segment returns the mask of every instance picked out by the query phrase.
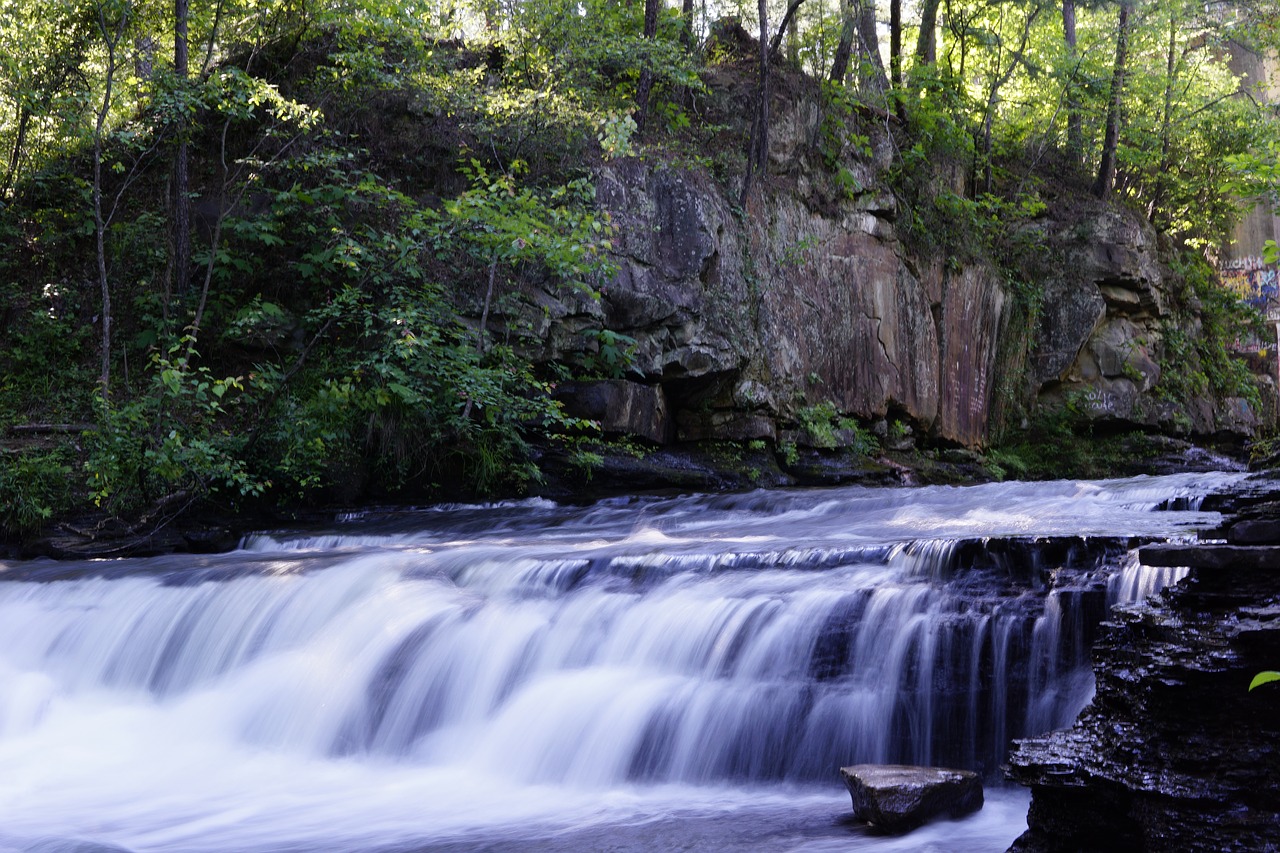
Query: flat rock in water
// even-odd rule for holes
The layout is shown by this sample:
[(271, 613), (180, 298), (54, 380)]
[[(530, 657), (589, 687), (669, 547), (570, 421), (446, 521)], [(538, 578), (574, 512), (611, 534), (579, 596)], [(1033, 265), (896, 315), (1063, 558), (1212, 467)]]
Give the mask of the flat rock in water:
[(906, 831), (938, 817), (959, 817), (981, 809), (983, 805), (983, 791), (980, 776), (970, 771), (918, 766), (865, 764), (841, 768), (841, 773), (852, 797), (854, 818), (890, 831)]

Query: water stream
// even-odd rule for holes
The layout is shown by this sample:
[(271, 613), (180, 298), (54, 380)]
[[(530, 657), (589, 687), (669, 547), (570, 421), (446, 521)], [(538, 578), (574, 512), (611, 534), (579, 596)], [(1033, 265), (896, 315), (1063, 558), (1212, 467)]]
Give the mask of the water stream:
[(1152, 593), (1178, 575), (1137, 565), (1130, 550), (1139, 540), (1185, 536), (1217, 519), (1198, 510), (1200, 496), (1235, 485), (1238, 474), (1201, 474), (1111, 481), (888, 489), (851, 488), (690, 497), (617, 499), (578, 508), (543, 501), (351, 515), (328, 530), (255, 535), (233, 554), (78, 563), (0, 563), (0, 851), (143, 851), (804, 850), (1002, 850), (1024, 828), (1025, 794), (995, 786), (980, 814), (893, 839), (850, 825), (837, 767), (858, 761), (944, 764), (981, 770), (994, 782), (1010, 739), (1068, 724), (1092, 695), (1087, 646), (1109, 605)]

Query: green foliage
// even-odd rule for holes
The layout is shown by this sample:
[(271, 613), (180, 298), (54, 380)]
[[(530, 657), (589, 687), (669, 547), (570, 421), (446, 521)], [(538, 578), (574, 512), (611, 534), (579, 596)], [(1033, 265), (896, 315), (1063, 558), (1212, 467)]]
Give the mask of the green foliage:
[(607, 329), (602, 329), (595, 334), (596, 350), (587, 353), (584, 358), (584, 366), (589, 374), (601, 378), (621, 378), (632, 364), (637, 343), (635, 338)]
[(31, 452), (12, 452), (0, 449), (0, 530), (9, 535), (25, 535), (38, 531), (44, 522), (56, 512), (63, 512), (70, 506), (71, 494), (69, 483), (72, 470), (69, 454), (64, 448)]
[(611, 272), (606, 258), (612, 227), (607, 213), (594, 210), (594, 185), (580, 178), (544, 191), (517, 183), (525, 164), (517, 160), (509, 171), (493, 174), (474, 158), (462, 170), (470, 178), (470, 188), (444, 205), (444, 214), (433, 237), (440, 251), (450, 244), (463, 243), (471, 256), (485, 266), (498, 265), (508, 268), (524, 263), (536, 263), (556, 279), (592, 295), (598, 295), (597, 283)]
[(1005, 448), (995, 448), (987, 451), (984, 455), (981, 464), (985, 471), (995, 480), (1001, 482), (1010, 477), (1017, 479), (1024, 479), (1032, 473), (1032, 464), (1016, 451)]
[(1038, 408), (1024, 430), (1006, 435), (998, 445), (987, 449), (984, 466), (997, 480), (1009, 475), (1027, 479), (1106, 478), (1130, 474), (1159, 449), (1143, 432), (1105, 433), (1096, 431), (1086, 396), (1079, 392), (1066, 394), (1059, 406)]
[(1264, 671), (1256, 674), (1250, 683), (1248, 690), (1251, 691), (1257, 687), (1267, 684), (1280, 681), (1280, 672), (1272, 671)]
[[(1261, 399), (1257, 381), (1245, 362), (1233, 352), (1237, 342), (1256, 339), (1262, 334), (1263, 324), (1257, 312), (1237, 299), (1218, 284), (1216, 276), (1201, 255), (1185, 253), (1171, 265), (1174, 273), (1185, 284), (1184, 298), (1173, 318), (1162, 325), (1163, 351), (1161, 361), (1161, 378), (1155, 391), (1170, 401), (1184, 403), (1196, 397), (1211, 394), (1218, 398), (1239, 397), (1248, 401), (1256, 411), (1261, 410)], [(1192, 325), (1193, 310), (1185, 303), (1194, 299), (1194, 316), (1198, 323)]]
[(77, 323), (71, 310), (74, 301), (64, 292), (65, 284), (48, 284), (33, 306), (16, 320), (0, 339), (0, 424), (21, 423), (38, 411), (39, 419), (55, 421), (76, 421), (84, 419), (90, 411), (92, 373), (81, 368), (91, 337), (90, 331)]
[(851, 418), (842, 416), (833, 402), (824, 401), (815, 405), (802, 408), (796, 414), (797, 419), (813, 447), (825, 449), (846, 448), (855, 455), (871, 455), (879, 450), (879, 444), (875, 436)]
[(244, 436), (231, 428), (231, 413), (242, 403), (243, 377), (215, 377), (208, 367), (192, 365), (190, 359), (196, 356), (191, 339), (185, 337), (171, 344), (165, 353), (154, 353), (149, 367), (147, 392), (122, 403), (109, 403), (100, 408), (98, 429), (85, 434), (87, 483), (96, 505), (121, 513), (183, 493), (195, 497), (214, 492), (237, 498), (261, 495), (270, 483), (254, 476), (243, 457)]

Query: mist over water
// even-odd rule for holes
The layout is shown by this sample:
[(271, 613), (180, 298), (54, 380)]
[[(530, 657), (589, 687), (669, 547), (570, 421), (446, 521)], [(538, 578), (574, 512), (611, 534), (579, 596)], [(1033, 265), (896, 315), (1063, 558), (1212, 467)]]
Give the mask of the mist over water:
[(853, 488), (607, 501), (579, 508), (542, 501), (354, 514), (328, 530), (258, 535), (233, 554), (64, 564), (0, 563), (0, 850), (89, 851), (84, 841), (136, 851), (526, 850), (987, 850), (1002, 849), (1023, 829), (1024, 794), (993, 789), (982, 813), (897, 839), (877, 837), (844, 822), (850, 806), (836, 769), (852, 762), (946, 763), (995, 774), (1012, 738), (1068, 724), (1092, 695), (1087, 646), (1107, 606), (1151, 593), (1177, 576), (1137, 565), (1127, 550), (1134, 540), (1187, 535), (1218, 517), (1197, 510), (1201, 496), (1237, 484), (1239, 474), (1202, 474), (1110, 481), (890, 489)]

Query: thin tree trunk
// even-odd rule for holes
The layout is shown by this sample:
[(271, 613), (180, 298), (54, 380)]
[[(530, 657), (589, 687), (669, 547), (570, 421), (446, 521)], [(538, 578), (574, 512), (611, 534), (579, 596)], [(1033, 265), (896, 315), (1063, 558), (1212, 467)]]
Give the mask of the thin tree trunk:
[(785, 12), (778, 30), (769, 45), (769, 53), (772, 62), (778, 58), (783, 40), (790, 28), (794, 16), (805, 0), (791, 0)]
[[(218, 0), (215, 11), (214, 20), (206, 42), (205, 58), (202, 62), (200, 74), (202, 78), (212, 70), (214, 49), (224, 10), (225, 0)], [(189, 0), (181, 0), (185, 5)]]
[[(190, 189), (185, 109), (179, 117), (179, 138), (174, 167), (175, 208), (174, 225), (174, 263), (175, 289), (180, 299), (186, 296), (190, 275)], [(188, 26), (189, 9), (187, 0), (175, 0), (174, 6), (175, 16), (174, 28), (175, 42), (174, 56), (175, 72), (179, 85), (185, 89), (189, 71)]]
[(1171, 166), (1173, 95), (1178, 56), (1177, 47), (1177, 16), (1172, 10), (1170, 16), (1166, 63), (1166, 77), (1163, 98), (1163, 107), (1161, 123), (1161, 157), (1148, 216), (1154, 220), (1163, 203), (1168, 190), (1168, 176)]
[(1109, 103), (1104, 137), (1098, 173), (1092, 191), (1095, 196), (1101, 199), (1107, 197), (1115, 187), (1120, 119), (1127, 60), (1130, 0), (1121, 0), (1119, 13), (1116, 55), (1110, 89)]
[[(488, 284), (481, 318), (477, 333), (477, 350), (482, 356), (485, 352), (484, 343), (492, 298), (495, 290), (498, 262), (495, 258), (490, 264), (488, 274)], [(467, 420), (470, 416), (473, 406), (473, 398), (468, 395), (462, 414), (462, 419)]]
[(858, 17), (858, 29), (861, 77), (861, 84), (865, 92), (881, 100), (888, 87), (888, 80), (879, 47), (876, 13), (876, 0), (860, 0), (860, 13)]
[(103, 213), (102, 202), (102, 162), (103, 136), (114, 93), (114, 77), (118, 63), (118, 47), (127, 26), (130, 6), (125, 6), (113, 30), (106, 20), (106, 10), (100, 1), (97, 7), (98, 26), (106, 48), (105, 84), (101, 103), (96, 116), (93, 143), (93, 168), (92, 201), (95, 229), (96, 262), (101, 294), (101, 364), (99, 380), (100, 392), (105, 408), (110, 396), (110, 382), (112, 315), (111, 290), (106, 266), (105, 235), (108, 222)]
[(681, 40), (686, 49), (692, 50), (695, 44), (694, 31), (694, 0), (683, 0), (682, 5), (681, 16), (684, 26), (684, 30), (681, 36)]
[(844, 83), (847, 77), (856, 30), (854, 0), (842, 0), (842, 22), (841, 31), (833, 59), (831, 71), (829, 77), (830, 81), (836, 83)]
[(759, 78), (756, 111), (749, 147), (747, 168), (741, 196), (741, 203), (745, 208), (752, 186), (755, 175), (764, 173), (767, 167), (769, 144), (769, 79), (770, 71), (769, 60), (767, 0), (758, 0), (759, 30)]
[(893, 88), (900, 88), (902, 83), (902, 0), (890, 0), (890, 78)]
[[(649, 102), (653, 81), (653, 75), (650, 58), (646, 56), (637, 87), (637, 107), (635, 120), (638, 128), (643, 131), (647, 120), (649, 109)], [(658, 14), (662, 0), (645, 0), (643, 32), (643, 36), (648, 42), (652, 43), (656, 37)]]
[(1072, 160), (1078, 164), (1083, 157), (1083, 136), (1082, 121), (1076, 79), (1079, 67), (1077, 56), (1077, 45), (1075, 0), (1062, 0), (1062, 9), (1064, 40), (1066, 46), (1070, 68), (1070, 75), (1066, 83), (1067, 91), (1066, 101), (1067, 119), (1067, 151)]
[(0, 184), (0, 198), (7, 196), (10, 190), (14, 185), (25, 146), (25, 140), (32, 115), (30, 110), (25, 104), (20, 111), (16, 136), (3, 184)]
[(1005, 51), (1002, 42), (997, 57), (997, 63), (985, 107), (980, 149), (983, 159), (983, 191), (990, 193), (993, 188), (993, 173), (991, 157), (994, 115), (1000, 101), (999, 94), (1004, 85), (1008, 83), (1017, 67), (1019, 60), (1025, 53), (1031, 31), (1042, 7), (1034, 7), (1026, 18), (1018, 47), (1008, 54), (1008, 65), (1004, 64)]

